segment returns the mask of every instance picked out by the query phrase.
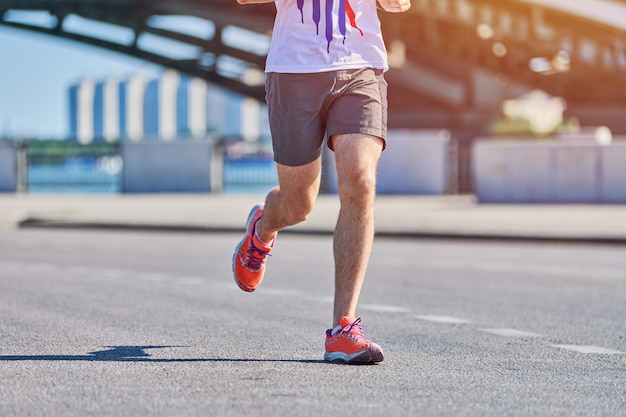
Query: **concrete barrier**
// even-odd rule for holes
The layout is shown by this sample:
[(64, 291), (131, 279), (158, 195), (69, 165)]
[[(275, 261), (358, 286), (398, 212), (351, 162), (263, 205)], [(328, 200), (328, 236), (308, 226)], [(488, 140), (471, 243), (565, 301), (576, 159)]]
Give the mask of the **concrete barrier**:
[[(442, 130), (389, 130), (387, 140), (387, 148), (382, 154), (378, 167), (377, 190), (379, 194), (431, 195), (445, 194), (448, 186), (448, 160), (450, 135), (448, 131)], [(332, 193), (337, 193), (337, 180), (333, 153), (326, 148), (324, 158), (326, 158), (324, 169), (326, 191)]]
[(18, 188), (18, 148), (12, 144), (0, 142), (0, 192), (16, 192)]
[[(510, 146), (495, 147), (491, 146), (480, 146), (478, 161), (474, 161), (473, 167), (480, 169), (478, 173), (474, 172), (474, 178), (481, 178), (475, 185), (478, 198), (493, 201), (526, 202), (524, 201), (543, 202), (549, 201), (551, 192), (551, 184), (542, 179), (550, 175), (551, 160), (549, 150), (541, 147), (523, 146), (517, 147), (513, 153)], [(535, 175), (529, 176), (527, 172), (535, 172)]]
[(626, 141), (619, 143), (614, 142), (610, 147), (604, 147), (600, 149), (600, 157), (602, 162), (601, 171), (600, 196), (604, 202), (617, 204), (620, 203), (626, 203)]
[(579, 204), (602, 203), (626, 203), (626, 143), (615, 143), (606, 146), (590, 144), (569, 143), (561, 141), (529, 139), (505, 140), (484, 139), (476, 141), (472, 150), (472, 169), (475, 192), (479, 202), (488, 203), (575, 203)]
[(147, 141), (143, 142), (133, 143), (126, 142), (122, 144), (121, 153), (124, 163), (122, 178), (122, 193), (134, 193), (189, 192), (194, 193), (211, 191), (211, 179), (210, 168), (212, 143), (208, 141), (174, 141), (170, 142), (154, 141)]
[(450, 135), (448, 131), (442, 130), (390, 130), (387, 139), (387, 148), (383, 153), (379, 162), (377, 191), (381, 194), (446, 194), (448, 179), (448, 159)]
[(599, 168), (601, 161), (599, 162), (600, 146), (588, 145), (566, 145), (564, 146), (555, 146), (551, 149), (554, 161), (551, 180), (553, 189), (554, 201), (561, 203), (597, 203), (601, 202), (599, 198), (599, 189), (598, 187), (600, 176)]

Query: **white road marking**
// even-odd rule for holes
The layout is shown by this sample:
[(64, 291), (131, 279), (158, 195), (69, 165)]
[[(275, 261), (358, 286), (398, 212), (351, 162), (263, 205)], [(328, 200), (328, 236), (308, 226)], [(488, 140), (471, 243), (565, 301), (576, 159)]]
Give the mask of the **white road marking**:
[(286, 289), (270, 288), (262, 288), (262, 290), (259, 290), (259, 294), (272, 295), (276, 296), (280, 296), (299, 297), (303, 295), (302, 291)]
[(334, 296), (330, 295), (329, 296), (311, 297), (306, 297), (307, 299), (318, 302), (323, 303), (334, 303)]
[(170, 276), (165, 274), (157, 273), (140, 273), (136, 275), (136, 279), (144, 281), (153, 282), (166, 282), (170, 280)]
[(196, 277), (182, 277), (178, 279), (178, 282), (183, 285), (201, 285), (205, 282), (202, 278)]
[[(613, 280), (618, 279), (626, 279), (626, 272), (609, 269), (595, 268), (584, 268), (568, 266), (536, 265), (524, 265), (522, 266), (499, 262), (476, 262), (440, 259), (441, 260), (426, 260), (416, 261), (412, 263), (415, 267), (442, 270), (462, 271), (464, 272), (468, 270), (477, 271), (482, 271), (492, 273), (518, 272), (528, 274), (545, 275), (563, 277), (576, 277)], [(389, 259), (386, 261), (393, 265), (396, 264), (402, 265), (406, 264), (406, 259)]]
[(482, 329), (477, 329), (480, 331), (493, 334), (500, 336), (507, 337), (518, 337), (525, 338), (523, 337), (529, 338), (527, 337), (537, 338), (544, 337), (541, 335), (536, 333), (523, 331), (507, 328), (484, 328)]
[(217, 290), (221, 290), (236, 291), (240, 292), (242, 291), (235, 283), (232, 279), (228, 282), (212, 283), (209, 284), (211, 289), (212, 288)]
[(580, 353), (589, 354), (598, 354), (621, 355), (626, 354), (626, 352), (623, 352), (611, 349), (590, 345), (569, 345), (553, 344), (552, 347), (563, 349)]
[(111, 279), (115, 279), (122, 278), (128, 275), (128, 271), (117, 269), (103, 269), (98, 271), (97, 271), (93, 274), (96, 274), (104, 278)]
[(75, 266), (69, 266), (66, 270), (68, 273), (73, 274), (88, 276), (94, 275), (93, 274), (93, 270), (94, 269), (83, 266), (73, 265)]
[(450, 324), (464, 324), (471, 323), (471, 321), (466, 319), (458, 318), (450, 316), (436, 315), (419, 315), (414, 317), (418, 319), (437, 323)]
[(29, 263), (28, 262), (27, 267), (37, 272), (48, 272), (57, 269), (56, 265), (48, 263)]
[(397, 306), (378, 304), (363, 304), (359, 307), (362, 309), (378, 312), (387, 313), (408, 313), (410, 310), (406, 308)]

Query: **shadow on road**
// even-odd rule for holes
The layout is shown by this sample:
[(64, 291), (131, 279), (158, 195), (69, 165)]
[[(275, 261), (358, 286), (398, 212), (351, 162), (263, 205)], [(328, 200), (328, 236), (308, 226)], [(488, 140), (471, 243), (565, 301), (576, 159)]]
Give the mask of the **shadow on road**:
[(106, 350), (91, 352), (86, 355), (0, 355), (0, 362), (5, 361), (70, 361), (117, 362), (144, 362), (167, 363), (206, 362), (274, 362), (297, 363), (327, 363), (322, 360), (292, 359), (266, 359), (244, 358), (154, 358), (145, 350), (149, 349), (161, 349), (179, 347), (181, 346), (108, 346)]

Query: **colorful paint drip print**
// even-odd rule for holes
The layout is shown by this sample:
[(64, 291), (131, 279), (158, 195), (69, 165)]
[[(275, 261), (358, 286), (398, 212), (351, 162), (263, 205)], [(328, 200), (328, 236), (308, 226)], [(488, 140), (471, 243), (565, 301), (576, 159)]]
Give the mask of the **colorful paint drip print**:
[[(348, 0), (339, 0), (339, 6), (338, 29), (343, 37), (344, 45), (347, 32), (347, 23), (349, 22), (350, 26), (356, 29), (363, 37), (363, 32), (358, 26), (356, 20), (356, 14), (353, 9)], [(333, 17), (332, 13), (335, 0), (325, 0), (325, 25), (326, 29), (325, 34), (327, 42), (327, 52), (330, 53), (330, 46), (333, 38), (334, 30)], [(319, 35), (319, 27), (321, 20), (321, 0), (312, 0), (312, 19), (316, 26), (316, 35)], [(304, 0), (297, 0), (297, 6), (300, 12), (301, 18), (301, 22), (304, 23)]]

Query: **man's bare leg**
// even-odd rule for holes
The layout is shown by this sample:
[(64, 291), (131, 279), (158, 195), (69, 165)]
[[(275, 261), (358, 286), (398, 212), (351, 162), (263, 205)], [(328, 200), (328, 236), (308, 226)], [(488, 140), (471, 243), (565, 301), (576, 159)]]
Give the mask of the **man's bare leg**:
[(302, 166), (290, 166), (277, 164), (279, 186), (271, 190), (266, 197), (263, 215), (256, 225), (257, 236), (263, 241), (268, 243), (276, 237), (277, 232), (285, 228), (299, 223), (305, 220), (312, 210), (319, 192), (321, 176), (321, 157), (310, 163)]
[(335, 287), (333, 327), (338, 326), (341, 318), (345, 316), (352, 319), (356, 319), (356, 309), (372, 249), (374, 234), (374, 203), (376, 192), (376, 171), (382, 148), (382, 139), (362, 134), (351, 134), (349, 135), (338, 135), (331, 138), (335, 153), (338, 181), (338, 188), (341, 207), (334, 235), (335, 279)]

